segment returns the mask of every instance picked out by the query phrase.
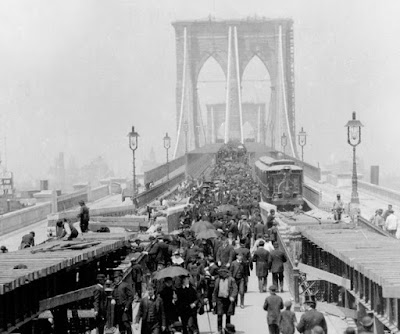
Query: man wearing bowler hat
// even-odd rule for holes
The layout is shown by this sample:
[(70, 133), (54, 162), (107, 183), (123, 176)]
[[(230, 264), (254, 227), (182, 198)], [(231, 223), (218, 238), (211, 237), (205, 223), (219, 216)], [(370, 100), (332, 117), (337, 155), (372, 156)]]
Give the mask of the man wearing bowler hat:
[(93, 293), (93, 307), (94, 307), (97, 330), (98, 334), (104, 334), (104, 328), (106, 321), (107, 309), (106, 311), (107, 297), (104, 288), (104, 284), (106, 279), (105, 275), (101, 274), (97, 274), (97, 280), (98, 284), (97, 284)]
[(312, 333), (312, 329), (316, 326), (320, 326), (324, 331), (325, 334), (328, 334), (326, 321), (323, 314), (315, 309), (316, 307), (316, 300), (315, 295), (305, 295), (305, 301), (306, 311), (301, 317), (299, 324), (297, 325), (297, 329), (299, 333), (310, 334)]
[(283, 301), (280, 296), (276, 295), (277, 287), (273, 285), (269, 287), (270, 295), (265, 300), (263, 307), (264, 310), (267, 311), (267, 319), (269, 331), (270, 334), (279, 334), (279, 326), (281, 315), (281, 309), (283, 309)]

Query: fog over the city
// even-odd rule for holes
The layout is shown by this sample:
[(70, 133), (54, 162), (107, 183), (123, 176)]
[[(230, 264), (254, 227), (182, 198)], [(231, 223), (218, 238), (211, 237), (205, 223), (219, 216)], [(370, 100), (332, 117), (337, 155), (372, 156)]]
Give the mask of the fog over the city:
[[(66, 162), (73, 157), (79, 166), (86, 164), (98, 156), (103, 156), (117, 175), (130, 176), (132, 163), (127, 136), (132, 124), (140, 134), (140, 146), (137, 152), (138, 167), (153, 147), (160, 163), (166, 159), (162, 139), (167, 131), (174, 140), (176, 133), (175, 85), (176, 81), (175, 36), (171, 21), (191, 19), (207, 19), (210, 15), (219, 19), (237, 19), (257, 16), (272, 18), (289, 17), (294, 19), (296, 100), (296, 124), (298, 131), (302, 125), (309, 135), (304, 157), (308, 162), (324, 164), (351, 158), (351, 148), (347, 143), (345, 125), (354, 110), (364, 125), (361, 144), (357, 149), (366, 166), (377, 164), (381, 166), (381, 173), (397, 173), (400, 157), (395, 148), (400, 141), (400, 45), (399, 41), (400, 31), (400, 3), (395, 0), (376, 1), (366, 0), (299, 1), (239, 0), (120, 0), (51, 0), (2, 0), (0, 4), (0, 132), (2, 156), (4, 160), (4, 138), (7, 137), (7, 164), (17, 180), (36, 180), (44, 178), (59, 152), (65, 152)], [(199, 83), (201, 103), (206, 103), (207, 95), (214, 90)], [(264, 101), (259, 92), (256, 97), (249, 95), (256, 102)], [(257, 75), (258, 69), (254, 67), (249, 76)], [(209, 102), (222, 102), (213, 97)]]

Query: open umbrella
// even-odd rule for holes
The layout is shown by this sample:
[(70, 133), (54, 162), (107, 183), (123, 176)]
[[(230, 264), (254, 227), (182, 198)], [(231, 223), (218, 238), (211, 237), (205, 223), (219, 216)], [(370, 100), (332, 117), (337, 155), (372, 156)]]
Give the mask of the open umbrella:
[(171, 266), (166, 268), (165, 268), (155, 273), (154, 278), (154, 279), (159, 280), (167, 277), (171, 277), (171, 278), (179, 276), (185, 276), (189, 275), (189, 272), (185, 269), (179, 266)]
[(232, 205), (228, 204), (225, 204), (218, 206), (217, 211), (223, 213), (228, 212), (228, 211), (232, 213), (236, 213), (238, 212), (238, 208)]
[(214, 229), (215, 231), (215, 226), (209, 222), (207, 221), (201, 221), (194, 223), (191, 228), (191, 232), (192, 231), (196, 234), (202, 231), (208, 230), (210, 229)]
[(209, 230), (202, 231), (200, 232), (196, 235), (196, 239), (200, 240), (201, 239), (205, 239), (218, 238), (220, 235), (221, 234), (217, 231), (213, 229), (209, 229)]

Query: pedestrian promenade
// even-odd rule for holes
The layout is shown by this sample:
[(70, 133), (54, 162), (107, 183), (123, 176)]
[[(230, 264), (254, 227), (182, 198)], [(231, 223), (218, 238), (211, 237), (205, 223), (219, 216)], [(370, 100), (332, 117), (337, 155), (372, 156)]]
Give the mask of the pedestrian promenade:
[[(249, 278), (248, 292), (245, 295), (245, 308), (236, 307), (235, 314), (232, 318), (232, 322), (236, 328), (236, 333), (241, 334), (245, 333), (249, 334), (268, 333), (268, 326), (266, 322), (266, 318), (267, 312), (263, 310), (264, 299), (270, 294), (268, 292), (264, 293), (259, 293), (258, 288), (258, 281), (254, 269)], [(206, 334), (217, 333), (217, 316), (210, 313), (206, 313), (198, 317), (199, 328), (201, 334)], [(327, 322), (329, 334), (343, 334), (344, 331), (348, 326), (346, 321), (336, 316), (326, 314), (325, 317)], [(286, 285), (284, 289), (285, 292), (276, 294), (282, 297), (283, 301), (290, 300), (294, 303), (292, 297)], [(136, 303), (133, 309), (134, 315), (133, 319), (135, 318), (139, 304)], [(268, 279), (268, 288), (272, 283), (272, 275), (270, 273)], [(296, 312), (298, 322), (303, 312)], [(136, 331), (133, 328), (133, 332), (139, 334), (141, 330)]]

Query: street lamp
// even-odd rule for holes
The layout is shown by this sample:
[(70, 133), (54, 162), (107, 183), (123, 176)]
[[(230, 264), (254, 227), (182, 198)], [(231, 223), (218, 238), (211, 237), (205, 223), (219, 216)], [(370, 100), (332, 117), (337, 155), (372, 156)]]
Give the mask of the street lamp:
[(184, 123), (183, 126), (184, 124), (185, 140), (185, 154), (187, 154), (188, 150), (188, 135), (189, 125), (186, 119)]
[(135, 152), (138, 147), (138, 140), (139, 134), (134, 130), (134, 126), (132, 126), (132, 131), (128, 134), (129, 140), (129, 146), (133, 153), (133, 184), (132, 182), (133, 187), (132, 198), (132, 202), (134, 202), (134, 197), (136, 194), (136, 184), (135, 165)]
[(361, 127), (363, 127), (362, 123), (356, 119), (356, 112), (352, 112), (352, 120), (348, 121), (346, 125), (348, 131), (347, 135), (348, 139), (348, 143), (353, 147), (353, 165), (352, 180), (352, 184), (351, 203), (356, 204), (360, 204), (359, 200), (357, 188), (357, 181), (356, 158), (356, 146), (361, 143)]
[(301, 129), (301, 130), (298, 135), (298, 145), (302, 147), (301, 148), (302, 156), (301, 154), (302, 160), (303, 165), (304, 163), (304, 146), (306, 145), (306, 141), (307, 133), (303, 130), (303, 126)]
[(169, 158), (168, 151), (171, 146), (171, 139), (168, 135), (168, 133), (167, 132), (164, 138), (163, 137), (164, 144), (164, 148), (166, 149), (167, 167), (167, 181), (169, 181)]
[(283, 149), (284, 156), (286, 156), (285, 149), (287, 145), (287, 137), (285, 133), (283, 133), (283, 135), (281, 137), (281, 145)]

